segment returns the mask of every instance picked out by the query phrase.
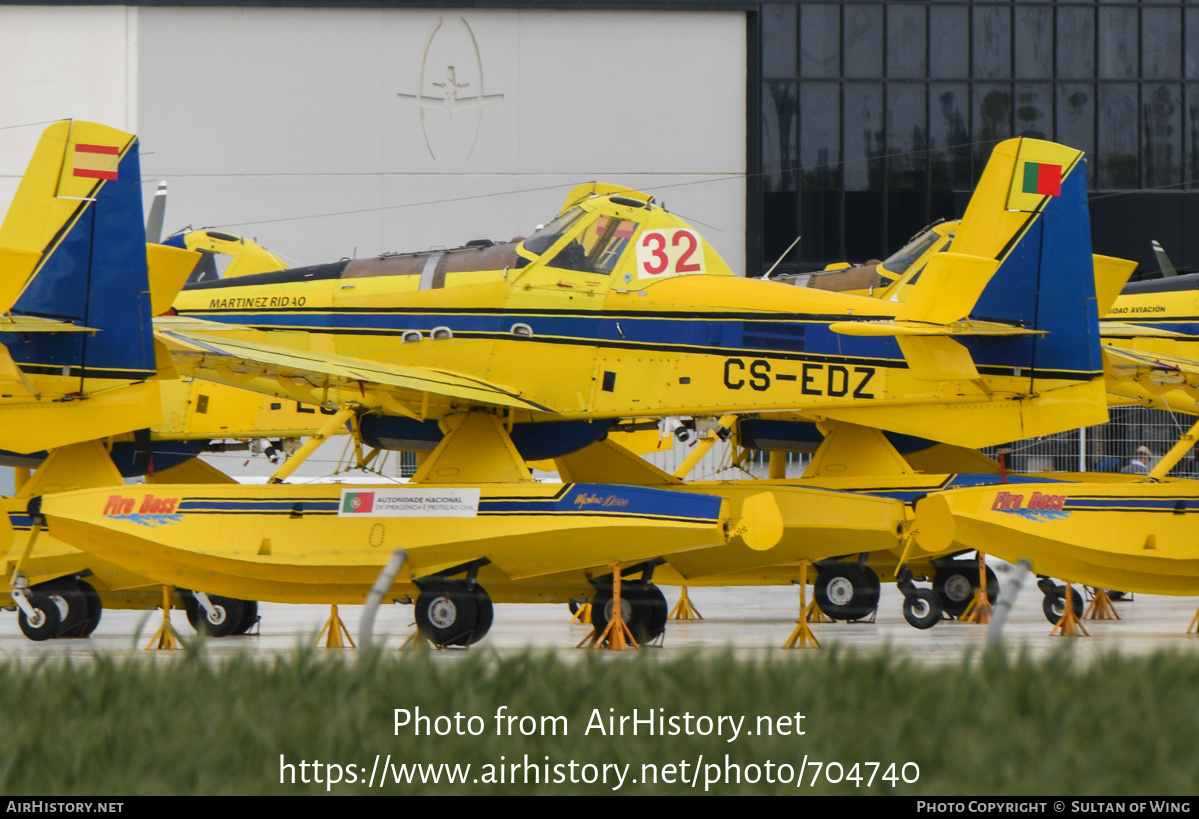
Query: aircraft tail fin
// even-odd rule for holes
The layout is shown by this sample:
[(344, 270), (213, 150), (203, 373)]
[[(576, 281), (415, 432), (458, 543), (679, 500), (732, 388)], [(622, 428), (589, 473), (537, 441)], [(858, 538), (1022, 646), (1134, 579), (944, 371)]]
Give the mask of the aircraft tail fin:
[(1037, 334), (968, 341), (977, 367), (1020, 367), (1032, 376), (1088, 380), (1101, 377), (1102, 364), (1084, 156), (1082, 152), (1059, 144), (1024, 137), (1001, 142), (994, 151), (966, 211), (952, 247), (953, 252), (996, 262), (995, 268), (970, 311), (969, 319), (1017, 326)]
[(62, 121), (45, 129), (0, 230), (0, 378), (17, 388), (0, 398), (10, 424), (0, 429), (0, 449), (29, 452), (156, 425), (163, 415), (154, 378), (170, 370), (158, 367), (152, 320), (154, 307), (162, 308), (184, 282), (186, 262), (194, 265), (195, 254), (167, 247), (156, 253), (152, 272), (147, 256), (137, 137), (124, 131), (91, 122)]
[(139, 381), (153, 376), (155, 371), (138, 146), (136, 136), (101, 124), (64, 120), (45, 129), (0, 230), (4, 267), (0, 269), (0, 309), (16, 318), (30, 317), (88, 328), (89, 332), (44, 332), (23, 339), (12, 333), (0, 334), (17, 364), (28, 374), (40, 372), (70, 377)]
[[(1109, 302), (1108, 271), (1116, 272), (1120, 262), (1092, 256), (1083, 152), (1054, 143), (1024, 137), (1001, 142), (994, 150), (957, 231), (950, 251), (936, 254), (908, 282), (908, 294), (893, 320), (837, 322), (831, 329), (845, 335), (896, 337), (918, 379), (957, 380), (977, 372), (1016, 371), (1037, 377), (1083, 381), (1098, 378), (1103, 366), (1098, 333), (1099, 301)], [(1102, 273), (1102, 292), (1097, 295), (1096, 272)]]

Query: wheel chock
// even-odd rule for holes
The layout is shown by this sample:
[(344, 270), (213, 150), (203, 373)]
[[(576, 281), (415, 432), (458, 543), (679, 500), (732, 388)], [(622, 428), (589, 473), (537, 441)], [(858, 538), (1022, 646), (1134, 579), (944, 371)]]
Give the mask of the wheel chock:
[(1186, 634), (1199, 634), (1199, 611), (1198, 609), (1188, 628)]
[(685, 585), (681, 591), (681, 596), (678, 602), (668, 616), (669, 620), (683, 621), (702, 620), (704, 619), (701, 613), (694, 607), (689, 598), (688, 593), (688, 589)]
[[(807, 573), (808, 561), (801, 561), (800, 568), (799, 593), (800, 597), (799, 613), (795, 628), (783, 645), (783, 649), (804, 648), (819, 648), (820, 644), (809, 624), (809, 618), (813, 616), (813, 610), (819, 611), (814, 599), (809, 606), (806, 600)], [(823, 617), (822, 612), (819, 616)]]
[(580, 604), (572, 616), (570, 624), (590, 625), (592, 622), (592, 607), (590, 602)]
[(338, 607), (335, 603), (331, 608), (331, 615), (324, 625), (316, 640), (315, 647), (336, 648), (345, 648), (348, 641), (348, 648), (357, 648), (347, 628), (338, 613)]
[(171, 603), (170, 598), (172, 586), (163, 586), (163, 617), (162, 624), (146, 646), (144, 650), (179, 650), (185, 647), (183, 640), (170, 623), (170, 617)]
[(1052, 630), (1050, 636), (1090, 636), (1074, 611), (1073, 604), (1073, 590), (1070, 581), (1065, 581), (1064, 613)]
[(1118, 620), (1122, 619), (1115, 609), (1112, 601), (1106, 589), (1097, 588), (1092, 599), (1083, 615), (1083, 619), (1096, 620)]

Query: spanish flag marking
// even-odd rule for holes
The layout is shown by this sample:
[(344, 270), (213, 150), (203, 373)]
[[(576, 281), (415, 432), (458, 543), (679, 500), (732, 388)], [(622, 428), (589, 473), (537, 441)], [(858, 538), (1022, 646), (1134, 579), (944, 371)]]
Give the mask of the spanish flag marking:
[(1055, 196), (1061, 196), (1062, 165), (1032, 162), (1026, 162), (1024, 167), (1022, 192), (1031, 194)]
[(75, 147), (73, 176), (80, 177), (107, 180), (117, 180), (120, 155), (120, 147), (77, 143)]

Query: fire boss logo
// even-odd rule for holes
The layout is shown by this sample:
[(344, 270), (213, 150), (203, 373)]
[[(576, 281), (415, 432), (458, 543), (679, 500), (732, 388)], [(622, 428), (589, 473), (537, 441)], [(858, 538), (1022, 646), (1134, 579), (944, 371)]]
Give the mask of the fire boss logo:
[(1003, 491), (996, 494), (991, 509), (996, 511), (1015, 513), (1038, 519), (1048, 519), (1065, 517), (1069, 515), (1069, 511), (1064, 511), (1064, 507), (1067, 497), (1063, 495), (1049, 495), (1034, 491), (1026, 504), (1024, 495)]
[(103, 517), (128, 520), (141, 525), (155, 526), (179, 522), (183, 516), (177, 513), (180, 498), (161, 498), (147, 493), (139, 507), (135, 498), (129, 498), (119, 495), (113, 495), (109, 497), (102, 513)]

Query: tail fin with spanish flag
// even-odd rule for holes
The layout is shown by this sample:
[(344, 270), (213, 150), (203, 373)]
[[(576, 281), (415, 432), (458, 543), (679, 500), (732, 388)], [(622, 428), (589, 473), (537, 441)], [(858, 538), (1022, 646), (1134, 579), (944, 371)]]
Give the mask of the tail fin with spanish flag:
[[(154, 310), (162, 301), (161, 285), (152, 287), (145, 236), (137, 137), (104, 125), (80, 121), (62, 121), (45, 129), (0, 229), (0, 415), (0, 449), (28, 452), (155, 425), (162, 417), (152, 379), (160, 372), (151, 325)], [(187, 252), (167, 248), (150, 256), (180, 262), (171, 255)]]

